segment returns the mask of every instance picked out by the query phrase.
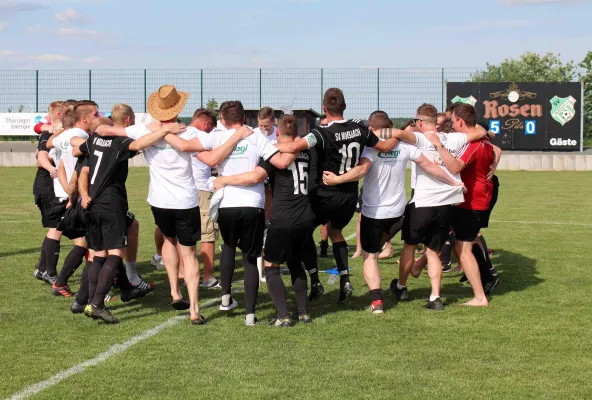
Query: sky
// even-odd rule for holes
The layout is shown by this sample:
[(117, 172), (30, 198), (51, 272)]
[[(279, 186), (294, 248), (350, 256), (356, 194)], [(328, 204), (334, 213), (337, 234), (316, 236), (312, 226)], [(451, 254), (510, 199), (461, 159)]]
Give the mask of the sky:
[(488, 62), (496, 63), (507, 57), (517, 57), (525, 51), (561, 53), (561, 59), (580, 62), (592, 47), (592, 28), (589, 20), (592, 13), (592, 0), (418, 0), (410, 1), (388, 0), (229, 0), (217, 1), (193, 0), (156, 1), (100, 0), (0, 0), (0, 69), (129, 69), (242, 68), (318, 68), (479, 67)]

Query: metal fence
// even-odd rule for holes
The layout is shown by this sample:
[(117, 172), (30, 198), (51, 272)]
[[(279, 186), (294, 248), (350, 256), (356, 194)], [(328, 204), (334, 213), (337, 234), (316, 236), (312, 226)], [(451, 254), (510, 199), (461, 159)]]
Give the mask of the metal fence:
[(50, 102), (57, 100), (76, 99), (91, 99), (98, 103), (102, 111), (110, 110), (114, 103), (127, 103), (140, 113), (145, 111), (147, 97), (164, 84), (174, 84), (178, 89), (191, 92), (188, 103), (181, 116), (190, 116), (196, 108), (205, 106), (210, 99), (214, 99), (219, 103), (228, 100), (241, 100), (247, 109), (257, 109), (266, 105), (274, 108), (313, 109), (321, 113), (322, 95), (327, 88), (338, 87), (344, 91), (347, 103), (346, 118), (365, 118), (376, 109), (386, 110), (392, 117), (408, 117), (413, 116), (418, 105), (425, 102), (433, 104), (440, 108), (445, 107), (445, 87), (447, 81), (468, 81), (480, 68), (404, 68), (369, 69), (209, 69), (169, 70), (62, 70), (0, 71), (0, 112), (44, 112)]

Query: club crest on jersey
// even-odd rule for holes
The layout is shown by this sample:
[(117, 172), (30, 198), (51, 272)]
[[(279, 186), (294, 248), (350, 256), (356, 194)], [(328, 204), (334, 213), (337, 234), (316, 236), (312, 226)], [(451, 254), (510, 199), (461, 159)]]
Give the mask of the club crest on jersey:
[(396, 159), (400, 154), (400, 149), (398, 149), (393, 151), (382, 153), (384, 152), (379, 152), (378, 155), (379, 158), (390, 159)]
[(232, 154), (233, 155), (242, 155), (246, 152), (248, 148), (248, 144), (246, 144), (242, 146), (237, 146), (233, 149)]
[(575, 107), (576, 99), (571, 96), (565, 98), (561, 98), (555, 95), (550, 101), (552, 106), (551, 113), (552, 118), (562, 125), (562, 126), (573, 119), (576, 113)]
[(477, 103), (477, 99), (472, 96), (464, 98), (461, 97), (457, 95), (452, 100), (452, 102), (453, 104), (458, 102), (461, 103), (465, 104), (469, 104), (473, 106)]

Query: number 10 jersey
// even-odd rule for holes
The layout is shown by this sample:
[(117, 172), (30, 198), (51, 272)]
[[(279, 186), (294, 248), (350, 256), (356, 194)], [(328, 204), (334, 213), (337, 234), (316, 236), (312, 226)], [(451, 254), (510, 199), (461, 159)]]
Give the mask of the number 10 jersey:
[(323, 185), (322, 180), (323, 171), (329, 171), (339, 176), (345, 174), (353, 168), (358, 165), (362, 153), (365, 147), (374, 147), (379, 141), (377, 137), (359, 120), (343, 120), (341, 121), (334, 121), (326, 125), (315, 128), (306, 138), (310, 142), (314, 143), (314, 150), (316, 154), (315, 171), (311, 171), (311, 179), (314, 180), (313, 187), (321, 186), (325, 189), (331, 189), (343, 192), (358, 193), (358, 182), (352, 182), (330, 187)]

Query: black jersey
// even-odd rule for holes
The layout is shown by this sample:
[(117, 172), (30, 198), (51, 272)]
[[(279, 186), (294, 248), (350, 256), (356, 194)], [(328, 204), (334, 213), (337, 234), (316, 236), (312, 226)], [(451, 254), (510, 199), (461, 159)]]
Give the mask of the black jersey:
[[(322, 175), (323, 171), (329, 171), (337, 175), (343, 175), (353, 168), (358, 165), (365, 146), (374, 147), (379, 141), (377, 137), (369, 131), (367, 127), (358, 120), (345, 120), (341, 121), (334, 121), (327, 125), (317, 127), (307, 136), (309, 144), (313, 144), (317, 152), (318, 160), (318, 164), (316, 172), (314, 175), (315, 179), (314, 187), (319, 186), (324, 188), (338, 190), (344, 192), (353, 192), (357, 193), (358, 187), (358, 182), (352, 182), (330, 187), (323, 185), (322, 180)], [(314, 140), (309, 136), (314, 135)]]
[[(53, 180), (50, 175), (49, 171), (42, 167), (39, 167), (36, 174), (33, 187), (33, 193), (35, 197), (55, 197), (54, 193), (53, 184)], [(37, 148), (39, 152), (49, 152), (47, 146), (47, 142), (52, 135), (48, 132), (42, 132), (39, 137), (38, 146)]]
[(96, 210), (98, 205), (101, 210), (109, 211), (111, 207), (117, 206), (124, 207), (127, 212), (127, 194), (125, 185), (128, 174), (128, 160), (137, 154), (129, 150), (129, 146), (134, 140), (126, 137), (101, 137), (95, 134), (90, 137), (87, 141), (80, 146), (80, 150), (87, 154), (87, 158), (89, 169), (89, 195), (92, 199), (91, 206), (91, 210)]
[(276, 227), (285, 227), (316, 219), (315, 215), (309, 202), (308, 195), (308, 190), (309, 180), (308, 176), (310, 156), (308, 151), (303, 151), (298, 154), (295, 161), (286, 169), (282, 170), (274, 167), (268, 162), (262, 160), (258, 165), (267, 171), (272, 189), (272, 207), (270, 225)]

